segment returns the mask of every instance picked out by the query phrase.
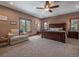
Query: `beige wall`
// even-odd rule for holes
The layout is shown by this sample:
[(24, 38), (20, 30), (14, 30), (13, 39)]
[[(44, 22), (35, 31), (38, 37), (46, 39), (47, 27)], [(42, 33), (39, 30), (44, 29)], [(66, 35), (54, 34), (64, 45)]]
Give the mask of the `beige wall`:
[[(35, 34), (37, 31), (37, 25), (35, 25), (36, 22), (40, 22), (40, 20), (38, 18), (31, 16), (27, 14), (22, 13), (18, 11), (13, 10), (6, 7), (0, 5), (0, 15), (3, 15), (8, 17), (8, 20), (6, 21), (0, 21), (0, 32), (6, 33), (9, 32), (10, 29), (19, 29), (19, 18), (21, 18), (19, 17), (28, 19), (32, 20), (32, 30), (31, 28), (32, 32), (28, 34)], [(12, 25), (11, 26), (10, 21), (16, 21), (18, 23), (16, 25)]]
[(45, 21), (49, 23), (47, 24), (58, 23), (66, 23), (67, 25), (67, 30), (69, 30), (71, 28), (69, 27), (70, 23), (69, 22), (70, 18), (79, 17), (79, 12), (75, 12), (75, 13), (66, 14), (58, 16), (46, 18), (44, 19), (43, 20), (44, 23)]

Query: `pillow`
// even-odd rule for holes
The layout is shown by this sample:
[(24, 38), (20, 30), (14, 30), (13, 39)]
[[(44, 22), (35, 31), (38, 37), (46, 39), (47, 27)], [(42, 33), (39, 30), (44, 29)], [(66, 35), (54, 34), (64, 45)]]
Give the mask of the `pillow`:
[(63, 31), (63, 29), (61, 28), (50, 28), (50, 31)]
[(13, 36), (15, 36), (19, 35), (19, 30), (17, 29), (11, 29), (11, 34), (12, 32)]
[(56, 28), (57, 31), (63, 31), (63, 28)]
[(50, 28), (50, 31), (55, 31), (55, 28)]

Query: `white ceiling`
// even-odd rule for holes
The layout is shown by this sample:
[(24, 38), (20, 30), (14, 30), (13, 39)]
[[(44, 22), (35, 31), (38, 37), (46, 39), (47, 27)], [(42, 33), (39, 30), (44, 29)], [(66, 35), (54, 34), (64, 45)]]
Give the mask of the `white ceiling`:
[[(36, 7), (40, 7), (45, 5), (43, 4), (46, 2), (42, 1), (6, 1), (8, 2), (4, 1), (0, 1), (0, 4), (8, 7), (14, 9), (18, 10), (22, 12), (27, 13), (36, 17), (41, 18), (47, 18), (48, 17), (60, 15), (70, 13), (79, 11), (79, 8), (76, 8), (77, 5), (79, 5), (79, 1), (64, 1), (54, 2), (60, 6), (60, 7), (55, 9), (54, 8), (52, 13), (44, 11), (45, 10), (36, 9)], [(12, 5), (9, 3), (11, 2), (15, 3)], [(52, 2), (51, 1), (51, 3), (52, 3)]]

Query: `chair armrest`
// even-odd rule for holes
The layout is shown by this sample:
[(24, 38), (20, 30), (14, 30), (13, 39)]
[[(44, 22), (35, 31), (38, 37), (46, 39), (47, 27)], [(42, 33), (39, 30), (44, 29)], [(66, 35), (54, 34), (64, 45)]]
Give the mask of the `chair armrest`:
[(0, 37), (2, 39), (7, 39), (7, 37)]
[(1, 37), (0, 39), (4, 41), (6, 40), (7, 42), (8, 38), (2, 37)]

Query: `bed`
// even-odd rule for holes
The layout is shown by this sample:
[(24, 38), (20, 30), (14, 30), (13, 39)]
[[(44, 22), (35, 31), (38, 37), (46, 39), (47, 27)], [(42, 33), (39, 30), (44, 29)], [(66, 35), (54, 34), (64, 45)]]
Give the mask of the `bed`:
[(45, 30), (42, 31), (42, 38), (46, 38), (49, 39), (54, 40), (65, 43), (66, 35), (66, 31), (65, 33), (66, 29), (66, 24), (64, 23), (59, 23), (55, 24), (49, 24), (49, 28), (62, 28), (64, 30), (58, 31)]

